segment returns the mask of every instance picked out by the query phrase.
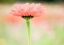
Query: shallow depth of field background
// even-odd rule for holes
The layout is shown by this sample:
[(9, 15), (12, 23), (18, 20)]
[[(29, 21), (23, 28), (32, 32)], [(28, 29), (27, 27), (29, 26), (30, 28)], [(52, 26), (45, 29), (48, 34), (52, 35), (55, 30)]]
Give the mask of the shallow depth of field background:
[(24, 3), (31, 3), (29, 4), (34, 3), (41, 3), (42, 5), (45, 9), (46, 14), (42, 16), (38, 17), (34, 17), (34, 18), (30, 20), (31, 24), (31, 45), (64, 45), (64, 0), (36, 0), (38, 1), (34, 0), (0, 0), (0, 45), (28, 45), (28, 33), (26, 23), (24, 19), (20, 17), (14, 16), (9, 14), (10, 11), (14, 5), (14, 4), (19, 3), (23, 4)]

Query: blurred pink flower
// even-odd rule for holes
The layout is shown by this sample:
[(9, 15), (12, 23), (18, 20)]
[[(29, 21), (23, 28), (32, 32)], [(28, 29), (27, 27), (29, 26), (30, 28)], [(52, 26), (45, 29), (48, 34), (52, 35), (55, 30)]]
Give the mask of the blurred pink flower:
[(32, 4), (27, 3), (25, 4), (15, 4), (13, 9), (12, 9), (10, 13), (13, 15), (20, 16), (34, 16), (32, 17), (36, 16), (39, 16), (44, 15), (44, 8), (40, 5), (42, 4), (36, 4), (32, 3)]
[(4, 18), (6, 23), (8, 24), (9, 23), (15, 24), (20, 23), (21, 18), (17, 16), (10, 15), (6, 15)]

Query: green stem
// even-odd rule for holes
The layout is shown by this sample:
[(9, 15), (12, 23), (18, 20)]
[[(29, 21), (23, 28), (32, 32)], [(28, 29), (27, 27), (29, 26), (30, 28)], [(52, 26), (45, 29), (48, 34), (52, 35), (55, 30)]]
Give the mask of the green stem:
[(26, 22), (28, 30), (28, 45), (30, 45), (30, 19), (26, 19)]

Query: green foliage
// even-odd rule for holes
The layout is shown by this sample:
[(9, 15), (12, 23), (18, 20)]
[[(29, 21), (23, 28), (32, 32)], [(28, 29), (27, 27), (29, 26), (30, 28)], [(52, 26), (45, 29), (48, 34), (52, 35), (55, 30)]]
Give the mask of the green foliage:
[(16, 1), (17, 0), (0, 0), (0, 3), (12, 3)]
[(34, 2), (32, 1), (37, 2), (63, 2), (63, 0), (0, 0), (0, 3), (8, 3), (19, 2)]

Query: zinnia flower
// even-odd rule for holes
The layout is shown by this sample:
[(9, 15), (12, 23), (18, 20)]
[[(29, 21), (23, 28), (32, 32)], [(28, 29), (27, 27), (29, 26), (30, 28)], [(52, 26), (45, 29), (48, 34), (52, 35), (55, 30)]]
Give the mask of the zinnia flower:
[(32, 19), (32, 17), (44, 15), (44, 8), (40, 5), (42, 4), (36, 4), (32, 3), (32, 4), (27, 3), (25, 4), (15, 4), (13, 9), (12, 9), (10, 13), (13, 15), (18, 16), (20, 16), (24, 18), (25, 17), (31, 17)]
[(42, 4), (36, 4), (32, 3), (32, 4), (27, 3), (25, 4), (15, 4), (13, 9), (12, 9), (10, 13), (13, 15), (18, 16), (20, 16), (24, 18), (25, 20), (26, 18), (26, 22), (28, 30), (28, 45), (30, 45), (30, 19), (34, 17), (38, 17), (39, 16), (44, 15), (44, 8), (40, 5)]

